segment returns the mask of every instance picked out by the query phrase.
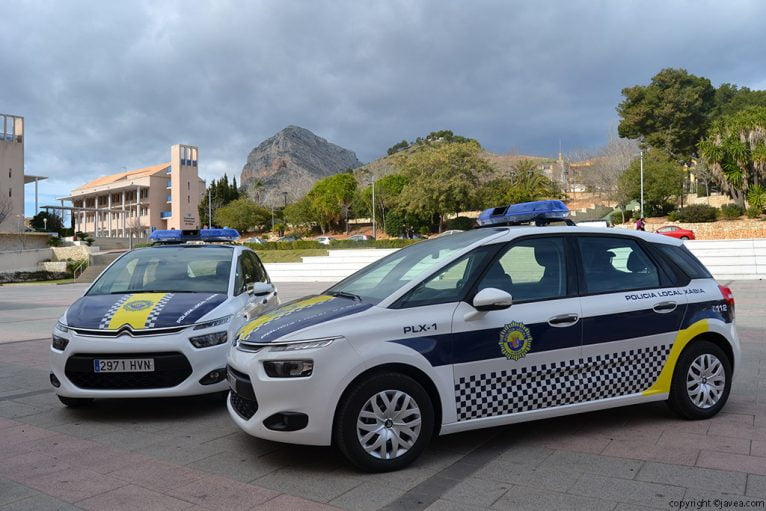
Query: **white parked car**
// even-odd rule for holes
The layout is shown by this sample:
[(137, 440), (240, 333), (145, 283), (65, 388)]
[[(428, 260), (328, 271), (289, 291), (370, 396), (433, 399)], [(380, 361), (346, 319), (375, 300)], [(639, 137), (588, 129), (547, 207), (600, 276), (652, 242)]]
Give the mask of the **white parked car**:
[(335, 238), (330, 236), (320, 236), (315, 238), (315, 241), (323, 245), (330, 245), (334, 240), (335, 242)]
[[(437, 238), (408, 246), (370, 265), (320, 294), (289, 303), (250, 322), (240, 330), (229, 355), (230, 396), (227, 407), (234, 422), (250, 435), (275, 441), (314, 445), (336, 445), (353, 464), (369, 472), (403, 468), (421, 453), (433, 436), (626, 405), (664, 400), (684, 419), (704, 419), (715, 415), (725, 404), (741, 353), (734, 322), (734, 301), (730, 289), (719, 285), (678, 239), (642, 232), (570, 226), (524, 227), (493, 226), (499, 219), (487, 219), (488, 227)], [(532, 223), (545, 224), (546, 216), (538, 210), (525, 216)], [(562, 220), (561, 210), (550, 218)]]
[[(137, 249), (120, 256), (97, 278), (84, 294), (67, 309), (54, 328), (50, 353), (51, 369), (50, 379), (60, 400), (68, 406), (84, 405), (96, 398), (120, 398), (182, 396), (226, 391), (226, 354), (233, 337), (246, 320), (245, 316), (267, 311), (280, 303), (277, 293), (257, 255), (245, 246), (181, 243), (184, 239), (180, 231), (168, 231), (172, 244)], [(162, 240), (163, 231), (156, 231), (152, 234)], [(203, 234), (222, 230), (201, 230)], [(220, 236), (208, 238), (220, 240)]]

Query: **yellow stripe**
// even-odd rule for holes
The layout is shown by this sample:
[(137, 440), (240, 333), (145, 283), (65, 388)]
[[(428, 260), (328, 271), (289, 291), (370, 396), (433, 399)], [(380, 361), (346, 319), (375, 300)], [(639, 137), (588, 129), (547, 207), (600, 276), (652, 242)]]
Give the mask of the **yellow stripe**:
[(332, 299), (335, 297), (324, 295), (313, 297), (288, 305), (279, 308), (273, 311), (264, 314), (256, 318), (242, 327), (239, 331), (237, 337), (240, 340), (245, 339), (255, 330), (259, 327), (271, 321), (289, 314)]
[(693, 338), (701, 334), (709, 331), (707, 320), (703, 319), (694, 323), (685, 329), (679, 331), (663, 368), (658, 378), (650, 388), (641, 393), (646, 396), (670, 392), (671, 384), (673, 375), (678, 358), (683, 350)]
[[(148, 316), (160, 300), (168, 294), (166, 293), (138, 293), (132, 295), (115, 313), (108, 324), (107, 329), (115, 330), (125, 325), (129, 325), (135, 329), (144, 329)], [(142, 302), (148, 302), (144, 307)]]

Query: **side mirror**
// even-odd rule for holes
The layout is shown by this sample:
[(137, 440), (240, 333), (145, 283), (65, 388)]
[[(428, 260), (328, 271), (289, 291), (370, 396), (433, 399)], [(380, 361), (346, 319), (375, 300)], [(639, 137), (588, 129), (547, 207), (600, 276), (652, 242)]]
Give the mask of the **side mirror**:
[(254, 283), (250, 283), (246, 285), (247, 292), (254, 296), (262, 296), (267, 295), (273, 292), (274, 288), (272, 284), (268, 283), (260, 282), (256, 282)]
[(485, 288), (477, 293), (474, 298), (472, 303), (473, 307), (479, 311), (487, 311), (507, 309), (512, 305), (512, 296), (505, 291), (495, 288)]

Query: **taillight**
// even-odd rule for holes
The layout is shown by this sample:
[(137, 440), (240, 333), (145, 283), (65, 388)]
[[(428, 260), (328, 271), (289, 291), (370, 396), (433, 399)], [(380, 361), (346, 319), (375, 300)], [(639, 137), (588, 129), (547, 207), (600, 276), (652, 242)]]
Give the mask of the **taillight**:
[(726, 286), (720, 285), (718, 287), (722, 294), (723, 298), (727, 305), (731, 315), (731, 318), (734, 319), (735, 300), (732, 292), (730, 288)]

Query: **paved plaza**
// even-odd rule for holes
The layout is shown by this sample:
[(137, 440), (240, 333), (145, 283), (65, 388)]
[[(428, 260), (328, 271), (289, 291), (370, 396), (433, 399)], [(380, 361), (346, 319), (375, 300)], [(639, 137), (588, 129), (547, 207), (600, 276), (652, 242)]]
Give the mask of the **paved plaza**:
[[(446, 436), (435, 440), (420, 459), (404, 471), (382, 474), (364, 474), (352, 469), (333, 449), (285, 445), (251, 438), (231, 423), (221, 396), (154, 400), (102, 400), (87, 409), (67, 409), (58, 402), (48, 381), (48, 354), (51, 328), (66, 306), (84, 290), (83, 284), (0, 286), (0, 510), (92, 509), (157, 510), (227, 509), (288, 510), (336, 509), (369, 510), (573, 509), (594, 510), (679, 509), (683, 500), (692, 509), (719, 509), (736, 505), (764, 509), (766, 490), (766, 281), (731, 282), (737, 302), (737, 319), (743, 354), (729, 401), (721, 414), (711, 420), (691, 422), (677, 419), (662, 402)], [(283, 300), (318, 291), (327, 285), (291, 283), (278, 286)]]

